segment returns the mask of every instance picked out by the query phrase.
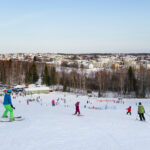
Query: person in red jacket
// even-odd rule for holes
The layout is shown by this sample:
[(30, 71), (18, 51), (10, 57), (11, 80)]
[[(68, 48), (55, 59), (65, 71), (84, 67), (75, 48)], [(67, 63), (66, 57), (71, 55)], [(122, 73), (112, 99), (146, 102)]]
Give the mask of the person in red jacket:
[(80, 111), (79, 106), (80, 102), (78, 102), (75, 104), (76, 110), (74, 115), (76, 115), (78, 112), (78, 115), (80, 115)]
[(131, 106), (130, 106), (126, 109), (127, 111), (127, 115), (130, 114), (131, 116)]

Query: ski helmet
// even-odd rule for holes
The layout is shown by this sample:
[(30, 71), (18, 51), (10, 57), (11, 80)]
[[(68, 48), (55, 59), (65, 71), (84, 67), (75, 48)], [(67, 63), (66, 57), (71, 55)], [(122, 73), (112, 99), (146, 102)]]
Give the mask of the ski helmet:
[(7, 93), (11, 93), (12, 91), (13, 90), (9, 89), (8, 88)]

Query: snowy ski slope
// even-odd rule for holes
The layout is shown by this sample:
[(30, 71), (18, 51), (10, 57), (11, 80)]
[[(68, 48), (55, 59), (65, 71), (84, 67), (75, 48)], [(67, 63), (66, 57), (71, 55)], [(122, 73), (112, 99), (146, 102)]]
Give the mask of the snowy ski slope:
[[(7, 149), (16, 150), (142, 150), (149, 150), (150, 146), (150, 116), (145, 115), (147, 122), (141, 122), (136, 120), (137, 114), (137, 108), (136, 103), (141, 101), (145, 107), (147, 113), (150, 114), (150, 103), (148, 99), (141, 100), (137, 99), (124, 100), (126, 104), (119, 104), (111, 102), (115, 98), (89, 98), (86, 96), (77, 96), (73, 94), (57, 92), (54, 92), (46, 95), (42, 94), (23, 97), (19, 96), (15, 99), (12, 100), (15, 107), (14, 116), (21, 115), (26, 118), (24, 121), (16, 122), (12, 122), (0, 123), (0, 150), (9, 150)], [(80, 111), (85, 116), (80, 116), (80, 117), (72, 115), (75, 111), (74, 105), (76, 101), (80, 101)], [(126, 116), (126, 109), (130, 104), (133, 108), (132, 112), (132, 116)], [(36, 98), (40, 96), (39, 102), (35, 101), (31, 102), (27, 106), (26, 100), (29, 99)], [(54, 107), (51, 106), (51, 100), (55, 98), (56, 102), (59, 97), (59, 104)], [(2, 116), (4, 109), (1, 103), (0, 106), (0, 115)], [(110, 102), (99, 102), (96, 100), (109, 100)], [(88, 109), (93, 107), (93, 106), (101, 109)], [(91, 104), (86, 104), (87, 100), (89, 100)], [(0, 96), (0, 100), (4, 99)], [(65, 98), (66, 103), (63, 102)]]

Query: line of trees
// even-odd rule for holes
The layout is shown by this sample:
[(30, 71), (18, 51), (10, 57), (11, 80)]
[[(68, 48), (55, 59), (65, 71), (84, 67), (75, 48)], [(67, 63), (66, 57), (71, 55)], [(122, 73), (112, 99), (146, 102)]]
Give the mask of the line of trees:
[(57, 71), (55, 66), (53, 65), (48, 65), (45, 63), (34, 62), (16, 61), (8, 60), (10, 61), (2, 61), (1, 59), (0, 64), (0, 80), (1, 84), (5, 84), (10, 85), (28, 83), (28, 84), (37, 83), (39, 79), (42, 79), (41, 83), (46, 85), (49, 86), (54, 86), (54, 85), (58, 88), (61, 86), (59, 85), (63, 86), (63, 91), (77, 91), (84, 92), (89, 90), (93, 91), (97, 91), (99, 94), (99, 96), (103, 96), (106, 92), (114, 92), (118, 93), (118, 95), (123, 96), (140, 97), (138, 98), (150, 97), (150, 70), (146, 69), (145, 68), (141, 66), (139, 70), (136, 70), (131, 67), (123, 69), (117, 70), (113, 69), (108, 71), (109, 70), (101, 70), (94, 72), (87, 73), (84, 68), (76, 69), (75, 68), (70, 71), (67, 71), (64, 66), (58, 71)]
[(42, 84), (44, 84), (48, 86), (52, 85), (56, 85), (57, 84), (58, 72), (56, 72), (56, 67), (55, 66), (51, 66), (48, 70), (48, 66), (46, 64), (42, 73)]

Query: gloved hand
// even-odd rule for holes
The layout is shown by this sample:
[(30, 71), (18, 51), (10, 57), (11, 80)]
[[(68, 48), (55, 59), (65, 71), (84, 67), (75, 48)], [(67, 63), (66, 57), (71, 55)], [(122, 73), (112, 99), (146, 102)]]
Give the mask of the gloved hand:
[(12, 105), (10, 106), (14, 109), (16, 108)]

